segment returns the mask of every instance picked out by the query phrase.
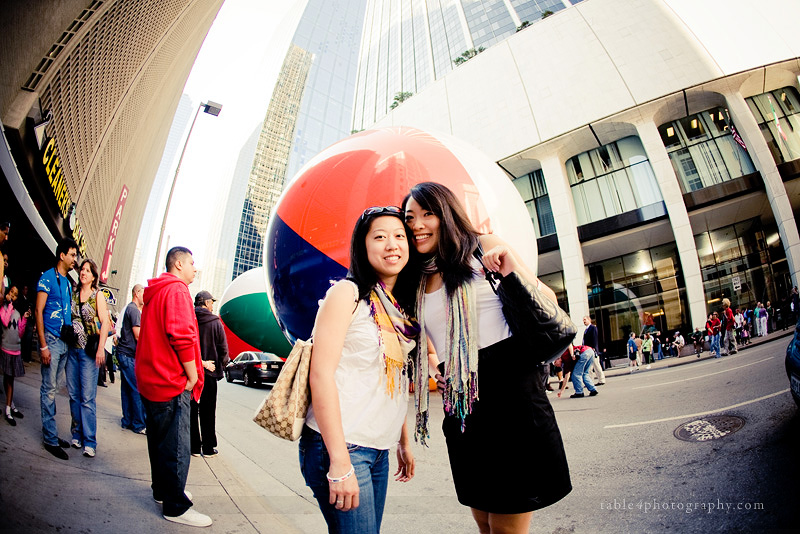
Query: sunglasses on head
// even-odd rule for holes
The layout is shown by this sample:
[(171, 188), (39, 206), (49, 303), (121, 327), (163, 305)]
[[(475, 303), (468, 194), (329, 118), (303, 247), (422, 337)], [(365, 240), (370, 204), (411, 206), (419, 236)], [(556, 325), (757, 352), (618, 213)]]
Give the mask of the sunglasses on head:
[(403, 210), (396, 206), (387, 206), (383, 207), (377, 206), (372, 207), (368, 208), (362, 213), (361, 218), (362, 220), (367, 217), (374, 215), (378, 215), (383, 213), (394, 214), (402, 214)]

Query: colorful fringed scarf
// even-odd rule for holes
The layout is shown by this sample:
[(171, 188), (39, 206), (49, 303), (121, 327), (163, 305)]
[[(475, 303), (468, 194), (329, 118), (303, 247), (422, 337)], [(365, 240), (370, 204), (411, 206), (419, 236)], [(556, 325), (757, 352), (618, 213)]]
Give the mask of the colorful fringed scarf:
[(420, 326), (414, 319), (407, 316), (383, 283), (379, 282), (370, 293), (370, 305), (371, 313), (378, 327), (379, 341), (383, 355), (384, 370), (386, 374), (387, 394), (392, 398), (396, 392), (408, 391), (408, 376), (406, 370), (406, 364), (410, 353), (416, 345), (415, 339), (419, 336)]
[[(445, 358), (446, 382), (443, 398), (445, 414), (460, 417), (462, 433), (465, 427), (466, 416), (471, 412), (474, 401), (478, 399), (478, 357), (477, 334), (473, 329), (477, 327), (476, 314), (471, 283), (464, 283), (452, 294), (448, 294), (445, 308), (446, 322), (446, 346), (436, 350), (444, 349)], [(417, 410), (415, 433), (415, 438), (424, 445), (428, 436), (429, 402), (427, 339), (423, 333), (420, 338), (416, 361), (416, 373), (415, 402)], [(420, 327), (424, 333), (424, 301), (427, 276), (423, 276), (417, 295), (417, 317)]]

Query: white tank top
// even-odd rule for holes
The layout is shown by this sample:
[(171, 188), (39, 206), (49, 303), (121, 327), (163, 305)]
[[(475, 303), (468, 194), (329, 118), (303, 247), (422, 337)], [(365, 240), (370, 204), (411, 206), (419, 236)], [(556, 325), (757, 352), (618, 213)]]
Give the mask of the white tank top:
[[(376, 323), (370, 313), (369, 303), (360, 300), (344, 341), (342, 355), (335, 373), (335, 381), (338, 391), (344, 437), (347, 443), (383, 450), (389, 449), (399, 442), (401, 431), (408, 409), (408, 390), (396, 391), (391, 398), (387, 391), (385, 374)], [(319, 427), (315, 418), (313, 399), (307, 417), (306, 424), (319, 433)]]
[[(488, 281), (480, 273), (473, 276), (472, 285), (476, 309), (478, 339), (477, 343), (480, 350), (512, 336), (502, 311), (502, 306), (498, 296), (494, 293)], [(445, 350), (445, 344), (447, 325), (445, 311), (447, 296), (444, 286), (431, 293), (426, 293), (424, 297), (424, 315), (425, 331), (436, 350), (440, 363), (446, 359)]]

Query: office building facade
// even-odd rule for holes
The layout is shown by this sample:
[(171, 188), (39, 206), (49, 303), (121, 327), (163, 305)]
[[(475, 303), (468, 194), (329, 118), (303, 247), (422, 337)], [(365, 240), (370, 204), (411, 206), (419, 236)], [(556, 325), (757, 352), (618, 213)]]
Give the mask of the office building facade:
[(791, 21), (800, 15), (800, 6), (775, 0), (757, 4), (741, 0), (699, 3), (682, 0), (647, 0), (633, 4), (619, 0), (584, 0), (511, 35), (455, 68), (405, 102), (363, 127), (404, 125), (448, 133), (475, 145), (507, 172), (528, 207), (537, 233), (540, 276), (555, 290), (577, 324), (585, 314), (596, 317), (604, 346), (618, 354), (628, 333), (655, 330), (668, 334), (704, 326), (708, 313), (719, 308), (724, 297), (741, 309), (768, 301), (786, 317), (785, 297), (799, 281), (800, 253), (797, 218), (800, 207), (800, 39)]
[(263, 264), (263, 238), (271, 211), (287, 183), (307, 161), (324, 148), (349, 134), (361, 31), (366, 0), (309, 0), (294, 35), (277, 80), (262, 127), (246, 190), (244, 203), (238, 207), (241, 216), (233, 265), (232, 278)]

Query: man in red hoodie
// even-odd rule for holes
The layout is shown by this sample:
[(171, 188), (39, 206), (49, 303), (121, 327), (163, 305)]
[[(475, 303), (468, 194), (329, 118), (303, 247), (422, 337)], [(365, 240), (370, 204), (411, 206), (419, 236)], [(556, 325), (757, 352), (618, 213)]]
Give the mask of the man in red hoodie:
[(193, 526), (210, 526), (211, 518), (192, 509), (191, 494), (185, 490), (191, 456), (190, 443), (190, 399), (199, 400), (203, 385), (203, 376), (197, 323), (188, 286), (195, 278), (196, 270), (191, 251), (183, 247), (173, 247), (166, 255), (166, 273), (155, 279), (151, 279), (144, 291), (144, 303), (135, 360), (135, 374), (146, 417), (146, 428), (154, 499), (163, 504), (163, 515), (166, 520)]

